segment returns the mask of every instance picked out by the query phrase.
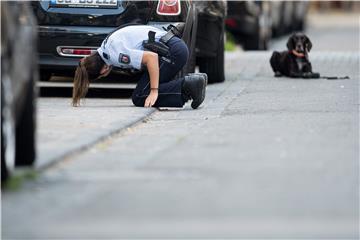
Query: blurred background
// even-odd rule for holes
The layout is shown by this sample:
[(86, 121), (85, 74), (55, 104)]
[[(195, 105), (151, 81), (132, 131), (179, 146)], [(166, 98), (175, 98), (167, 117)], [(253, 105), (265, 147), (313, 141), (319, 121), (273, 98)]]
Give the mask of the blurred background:
[[(357, 15), (360, 13), (360, 2), (356, 1), (228, 1), (228, 5), (227, 16), (225, 22), (227, 33), (227, 41), (225, 47), (226, 50), (234, 50), (235, 44), (239, 44), (243, 50), (267, 50), (272, 42), (277, 39), (297, 31), (305, 31), (308, 26), (327, 23), (331, 18), (335, 22), (348, 19), (344, 14)], [(317, 21), (315, 17), (323, 17), (323, 18)]]

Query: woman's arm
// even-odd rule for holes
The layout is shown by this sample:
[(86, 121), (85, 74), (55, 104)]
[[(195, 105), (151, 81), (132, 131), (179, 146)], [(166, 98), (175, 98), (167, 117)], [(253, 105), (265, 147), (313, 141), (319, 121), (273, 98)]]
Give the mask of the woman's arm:
[(148, 51), (144, 51), (143, 57), (142, 60), (142, 64), (146, 65), (149, 74), (150, 80), (150, 88), (151, 88), (149, 96), (146, 98), (144, 107), (150, 107), (154, 105), (158, 97), (159, 77), (159, 69), (158, 58), (158, 54)]

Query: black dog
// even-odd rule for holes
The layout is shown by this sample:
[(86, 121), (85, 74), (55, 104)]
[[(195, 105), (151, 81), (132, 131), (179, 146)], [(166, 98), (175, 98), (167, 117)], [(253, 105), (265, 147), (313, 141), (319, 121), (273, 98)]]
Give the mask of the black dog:
[(271, 57), (270, 62), (272, 68), (277, 78), (283, 75), (290, 77), (299, 78), (309, 78), (316, 77), (317, 73), (312, 73), (312, 66), (308, 58), (308, 53), (312, 49), (312, 44), (309, 38), (305, 34), (301, 33), (295, 33), (288, 39), (287, 45), (288, 51), (278, 52), (274, 51)]

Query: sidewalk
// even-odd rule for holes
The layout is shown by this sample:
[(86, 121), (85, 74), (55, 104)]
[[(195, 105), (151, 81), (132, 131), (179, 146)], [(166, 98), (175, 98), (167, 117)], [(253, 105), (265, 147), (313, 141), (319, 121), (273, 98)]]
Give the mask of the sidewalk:
[[(65, 239), (176, 238), (293, 238), (352, 239), (358, 236), (358, 132), (358, 112), (359, 60), (357, 54), (337, 52), (332, 54), (312, 53), (313, 65), (322, 72), (332, 74), (334, 67), (339, 74), (347, 73), (352, 79), (338, 81), (273, 78), (268, 62), (270, 52), (256, 53), (235, 53), (227, 54), (227, 81), (223, 84), (210, 85), (205, 105), (196, 111), (186, 109), (179, 111), (157, 111), (148, 118), (146, 122), (98, 143), (92, 148), (70, 157), (67, 161), (50, 169), (34, 182), (27, 185), (24, 191), (3, 195), (3, 238), (8, 239), (20, 238), (45, 239), (61, 238)], [(30, 221), (22, 216), (36, 216)]]
[(67, 157), (86, 149), (96, 143), (108, 137), (140, 122), (155, 111), (155, 109), (138, 108), (134, 107), (130, 99), (117, 99), (116, 101), (109, 99), (86, 99), (82, 106), (75, 108), (71, 106), (71, 100), (68, 98), (38, 98), (37, 129), (37, 150), (36, 169), (43, 169)]
[[(40, 157), (56, 152), (59, 160), (61, 147), (71, 151), (80, 146), (93, 145), (88, 148), (77, 151), (41, 173), (35, 180), (26, 182), (20, 191), (4, 193), (2, 197), (2, 239), (157, 239), (194, 238), (273, 239), (359, 239), (359, 54), (352, 48), (357, 47), (358, 21), (349, 28), (309, 28), (314, 47), (310, 54), (313, 69), (323, 75), (350, 76), (349, 80), (300, 79), (274, 78), (269, 63), (271, 52), (239, 52), (226, 53), (226, 83), (208, 85), (205, 104), (195, 112), (188, 105), (181, 111), (162, 111), (132, 107), (130, 100), (88, 99), (84, 108), (72, 108), (66, 100), (61, 100), (56, 110), (51, 98), (40, 100), (40, 138), (41, 142)], [(272, 46), (278, 50), (285, 49), (285, 41), (280, 41)], [(140, 123), (119, 132), (125, 126), (129, 126), (134, 119)], [(140, 121), (145, 115), (147, 121)], [(103, 139), (92, 145), (98, 138)]]

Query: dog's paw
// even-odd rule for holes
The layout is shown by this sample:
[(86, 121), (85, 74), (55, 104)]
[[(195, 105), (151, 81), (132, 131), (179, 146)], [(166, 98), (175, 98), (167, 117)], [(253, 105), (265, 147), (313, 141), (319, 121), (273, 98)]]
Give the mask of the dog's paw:
[(307, 72), (305, 73), (303, 73), (302, 76), (304, 78), (319, 78), (320, 76), (320, 74), (319, 73)]
[(282, 74), (279, 72), (275, 72), (274, 77), (282, 77)]
[(320, 78), (320, 73), (314, 72), (312, 72), (312, 77), (315, 78)]
[(302, 78), (311, 78), (312, 77), (312, 73), (310, 72), (306, 72), (302, 73), (301, 77), (302, 75)]

